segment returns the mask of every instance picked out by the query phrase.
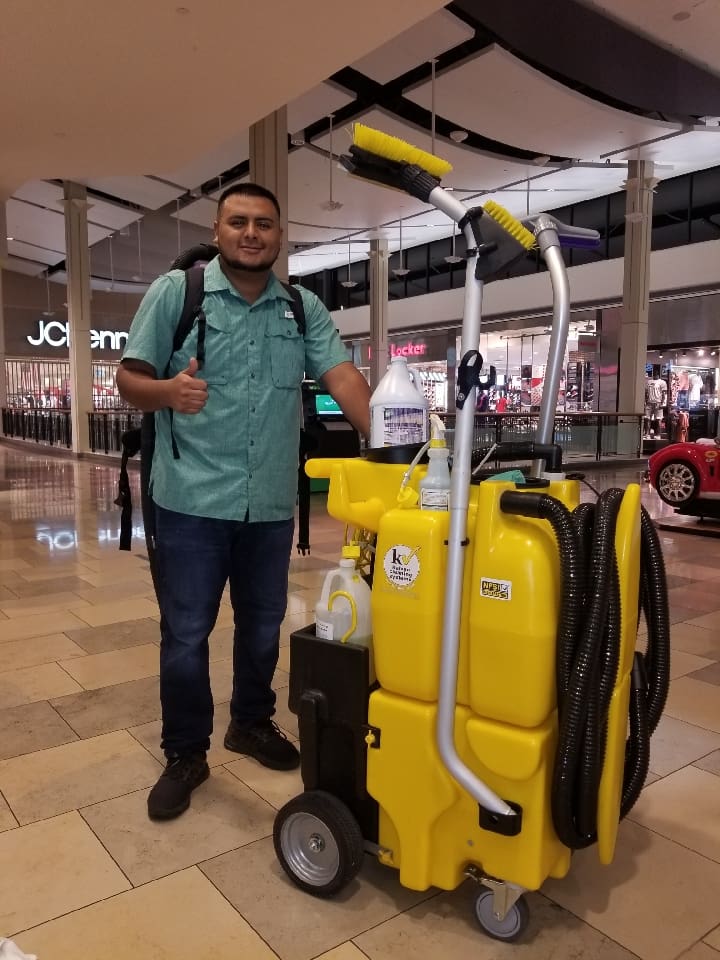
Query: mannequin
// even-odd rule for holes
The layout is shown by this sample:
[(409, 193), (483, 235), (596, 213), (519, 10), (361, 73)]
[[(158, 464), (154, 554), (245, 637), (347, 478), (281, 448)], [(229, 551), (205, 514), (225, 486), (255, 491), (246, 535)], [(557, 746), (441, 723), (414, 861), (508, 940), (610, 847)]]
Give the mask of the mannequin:
[(698, 405), (700, 401), (700, 396), (703, 386), (703, 381), (701, 376), (697, 373), (689, 373), (688, 406), (691, 408)]
[(689, 429), (689, 417), (687, 413), (684, 409), (679, 409), (676, 405), (670, 415), (670, 419), (672, 426), (671, 440), (676, 443), (682, 443), (687, 442)]
[(677, 399), (678, 406), (686, 409), (688, 404), (689, 375), (687, 369), (681, 369), (678, 374), (677, 386), (678, 390)]
[(658, 378), (647, 378), (645, 389), (645, 436), (653, 437), (660, 432), (660, 424), (663, 419), (667, 396), (667, 385), (665, 380)]

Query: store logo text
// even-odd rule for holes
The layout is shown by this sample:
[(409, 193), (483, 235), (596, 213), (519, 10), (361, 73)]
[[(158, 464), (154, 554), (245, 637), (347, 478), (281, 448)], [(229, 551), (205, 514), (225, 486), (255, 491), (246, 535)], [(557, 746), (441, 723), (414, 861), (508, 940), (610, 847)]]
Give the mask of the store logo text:
[[(39, 346), (43, 344), (55, 348), (69, 346), (69, 335), (68, 324), (55, 320), (48, 322), (41, 320), (38, 323), (38, 333), (37, 338), (29, 335), (25, 339), (33, 346)], [(129, 335), (126, 331), (90, 330), (91, 349), (104, 349), (121, 351)]]

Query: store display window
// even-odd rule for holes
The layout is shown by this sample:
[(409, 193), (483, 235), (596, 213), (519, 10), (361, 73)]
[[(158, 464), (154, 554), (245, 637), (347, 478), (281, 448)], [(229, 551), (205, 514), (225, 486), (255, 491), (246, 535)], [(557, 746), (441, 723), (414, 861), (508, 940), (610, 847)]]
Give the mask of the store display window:
[[(8, 407), (32, 409), (70, 409), (72, 404), (70, 369), (69, 360), (51, 361), (35, 359), (7, 359), (5, 363)], [(115, 385), (115, 375), (119, 364), (111, 362), (92, 362), (92, 374), (93, 410), (127, 409), (127, 405), (120, 396)]]

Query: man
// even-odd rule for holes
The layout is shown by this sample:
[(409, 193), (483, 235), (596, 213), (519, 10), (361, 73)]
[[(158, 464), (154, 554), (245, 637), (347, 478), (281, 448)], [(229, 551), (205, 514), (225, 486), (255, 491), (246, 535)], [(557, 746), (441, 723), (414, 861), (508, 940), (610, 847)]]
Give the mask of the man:
[(116, 381), (120, 394), (131, 404), (156, 414), (156, 437), (150, 487), (156, 511), (156, 554), (161, 614), (160, 687), (163, 719), (162, 742), (168, 765), (147, 799), (150, 819), (171, 819), (188, 808), (192, 791), (210, 775), (206, 757), (212, 731), (213, 707), (208, 668), (208, 637), (215, 624), (223, 591), (228, 579), (235, 622), (231, 719), (224, 741), (225, 748), (250, 756), (274, 770), (298, 767), (299, 753), (274, 723), (275, 695), (270, 686), (278, 658), (280, 624), (285, 614), (298, 465), (300, 390), (303, 375), (322, 380), (355, 428), (369, 434), (369, 386), (348, 358), (327, 310), (314, 295), (302, 289), (306, 318), (305, 336), (297, 329), (290, 296), (271, 272), (283, 242), (278, 203), (272, 192), (249, 182), (228, 188), (220, 198), (214, 229), (219, 255), (205, 267), (205, 364), (198, 371), (196, 326), (180, 350), (172, 354), (173, 335), (182, 309), (185, 281), (182, 271), (172, 271), (153, 282), (134, 319)]

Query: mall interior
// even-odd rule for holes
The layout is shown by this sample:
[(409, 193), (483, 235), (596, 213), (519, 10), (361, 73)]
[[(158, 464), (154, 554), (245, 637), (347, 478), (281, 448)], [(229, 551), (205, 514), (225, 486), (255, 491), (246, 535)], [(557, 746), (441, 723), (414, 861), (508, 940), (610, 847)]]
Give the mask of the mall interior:
[[(506, 0), (499, 9), (478, 0), (366, 0), (360, 17), (351, 5), (319, 0), (305, 7), (274, 0), (252, 10), (221, 0), (100, 5), (6, 0), (0, 20), (0, 123), (7, 133), (0, 158), (0, 779), (0, 955), (56, 960), (244, 958), (251, 960), (418, 960), (443, 957), (611, 960), (720, 960), (720, 541), (712, 523), (679, 516), (644, 479), (649, 455), (681, 440), (714, 442), (720, 425), (720, 7), (677, 0)], [(524, 894), (530, 917), (516, 943), (490, 938), (477, 909), (478, 885), (471, 875), (453, 889), (404, 886), (381, 846), (368, 844), (358, 875), (335, 897), (312, 897), (287, 879), (273, 847), (276, 814), (305, 788), (300, 772), (274, 772), (222, 747), (232, 688), (233, 610), (227, 592), (209, 646), (216, 730), (208, 757), (211, 773), (182, 817), (163, 824), (147, 819), (146, 796), (163, 769), (159, 683), (160, 622), (139, 506), (132, 517), (132, 550), (119, 551), (118, 483), (121, 434), (141, 418), (119, 395), (114, 379), (133, 318), (149, 286), (184, 249), (212, 241), (217, 200), (225, 187), (251, 179), (271, 186), (280, 200), (285, 241), (275, 271), (323, 301), (355, 365), (375, 387), (385, 359), (403, 356), (432, 413), (454, 427), (468, 263), (475, 255), (449, 216), (407, 194), (349, 176), (339, 163), (358, 121), (450, 161), (443, 186), (470, 209), (493, 199), (521, 221), (549, 213), (565, 224), (597, 231), (597, 245), (561, 250), (570, 290), (570, 324), (560, 366), (553, 432), (569, 467), (584, 474), (580, 498), (588, 504), (607, 488), (638, 488), (663, 550), (670, 618), (669, 695), (652, 741), (645, 789), (619, 826), (612, 863), (602, 865), (595, 845), (573, 852), (569, 871)], [(543, 400), (554, 318), (551, 280), (545, 259), (532, 248), (485, 284), (478, 349), (494, 382), (475, 394), (475, 432), (512, 440), (533, 435)], [(291, 635), (310, 624), (327, 571), (336, 565), (347, 530), (327, 512), (327, 484), (315, 483), (310, 496), (310, 551), (293, 550), (275, 686), (279, 727), (300, 744), (299, 717), (289, 707)], [(325, 407), (329, 438), (348, 425)], [(129, 469), (134, 502), (140, 504), (139, 470)], [(638, 650), (649, 641), (641, 617)]]

